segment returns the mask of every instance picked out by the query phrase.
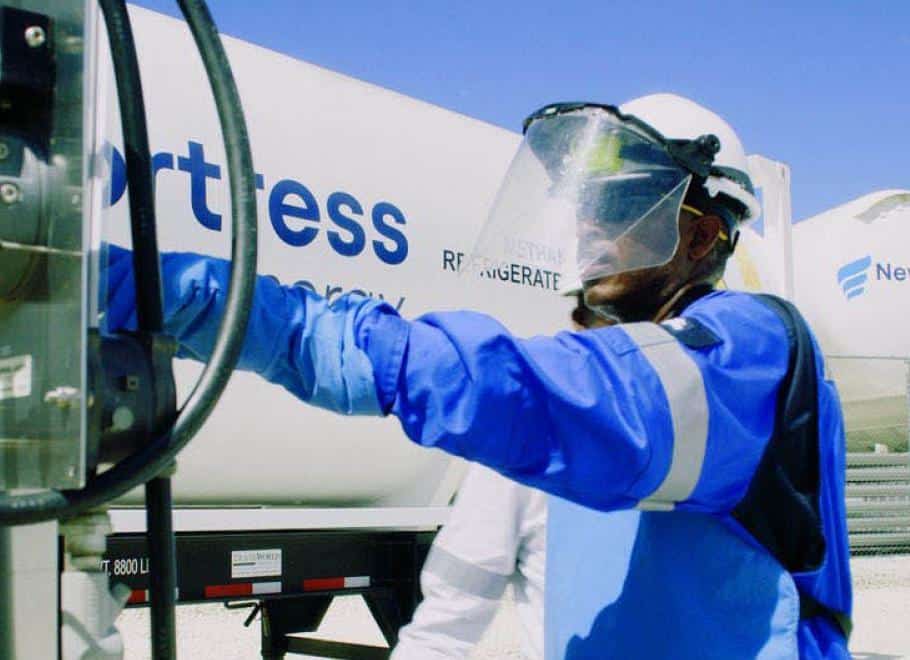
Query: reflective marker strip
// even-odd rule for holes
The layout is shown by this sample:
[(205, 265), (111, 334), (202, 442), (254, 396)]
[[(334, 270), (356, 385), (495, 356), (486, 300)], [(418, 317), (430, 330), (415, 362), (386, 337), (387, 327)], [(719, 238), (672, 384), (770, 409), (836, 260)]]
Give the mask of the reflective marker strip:
[(352, 577), (340, 577), (304, 579), (302, 584), (304, 592), (315, 591), (327, 591), (357, 588), (365, 588), (370, 586), (372, 579), (368, 576), (356, 576)]
[(490, 600), (498, 600), (502, 595), (510, 577), (481, 568), (450, 553), (437, 545), (432, 545), (423, 569), (450, 585), (457, 586), (460, 591)]
[(679, 342), (665, 329), (654, 323), (638, 323), (621, 326), (638, 346), (657, 374), (666, 394), (670, 409), (673, 431), (673, 452), (670, 466), (664, 480), (650, 496), (640, 502), (637, 508), (644, 510), (673, 510), (675, 503), (689, 499), (698, 482), (704, 461), (708, 431), (708, 407), (704, 384), (700, 370), (693, 359)]
[(302, 586), (304, 591), (323, 591), (344, 589), (344, 578), (338, 577), (336, 578), (330, 578), (308, 579), (303, 580)]
[[(252, 583), (248, 582), (223, 585), (209, 585), (204, 587), (204, 594), (206, 598), (220, 598), (282, 593), (282, 585), (280, 581), (258, 582)], [(351, 577), (340, 577), (309, 579), (303, 580), (302, 585), (303, 591), (329, 591), (346, 589), (365, 588), (370, 586), (372, 579), (368, 576), (355, 576)]]
[(236, 596), (248, 596), (252, 595), (282, 593), (281, 582), (274, 582), (246, 583), (237, 583), (225, 585), (213, 585), (205, 586), (204, 591), (205, 598), (220, 598)]
[[(282, 586), (280, 580), (271, 582), (237, 583), (222, 585), (209, 585), (204, 588), (204, 594), (206, 598), (223, 598), (230, 597), (282, 593)], [(328, 591), (369, 587), (372, 579), (368, 576), (355, 576), (353, 577), (340, 577), (308, 579), (302, 581), (303, 591)]]
[[(130, 595), (127, 600), (127, 604), (139, 604), (149, 602), (150, 596), (149, 590), (132, 590)], [(179, 601), (179, 588), (175, 588), (175, 599)]]
[(218, 598), (236, 596), (245, 596), (252, 595), (252, 583), (237, 583), (226, 585), (213, 585), (205, 586), (204, 591), (205, 598)]
[(280, 581), (276, 581), (274, 582), (259, 582), (251, 584), (253, 588), (252, 591), (253, 595), (264, 594), (270, 594), (281, 593), (282, 589)]

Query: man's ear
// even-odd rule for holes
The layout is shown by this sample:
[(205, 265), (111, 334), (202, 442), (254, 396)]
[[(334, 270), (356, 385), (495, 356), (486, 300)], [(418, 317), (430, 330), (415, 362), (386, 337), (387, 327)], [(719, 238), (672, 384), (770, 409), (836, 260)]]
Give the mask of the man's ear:
[(707, 215), (692, 219), (692, 224), (691, 237), (688, 249), (688, 255), (691, 260), (696, 261), (700, 260), (710, 253), (717, 241), (720, 240), (720, 234), (724, 227), (723, 221), (717, 215)]

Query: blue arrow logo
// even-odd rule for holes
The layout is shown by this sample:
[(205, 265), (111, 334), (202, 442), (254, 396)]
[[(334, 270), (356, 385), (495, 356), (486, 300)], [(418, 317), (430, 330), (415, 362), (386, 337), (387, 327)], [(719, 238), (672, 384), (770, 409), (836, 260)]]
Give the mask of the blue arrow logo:
[(871, 256), (866, 256), (849, 263), (841, 267), (837, 273), (837, 280), (848, 300), (858, 296), (865, 292), (865, 285), (868, 279), (867, 272), (872, 263)]

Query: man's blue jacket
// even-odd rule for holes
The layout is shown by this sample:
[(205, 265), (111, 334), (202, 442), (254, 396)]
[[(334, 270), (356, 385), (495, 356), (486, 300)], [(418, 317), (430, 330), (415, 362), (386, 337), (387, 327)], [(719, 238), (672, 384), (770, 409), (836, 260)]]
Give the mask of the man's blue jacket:
[[(819, 515), (826, 548), (821, 563), (805, 571), (789, 573), (732, 514), (746, 495), (774, 431), (780, 388), (787, 370), (790, 341), (782, 320), (753, 295), (716, 291), (693, 302), (675, 319), (663, 324), (639, 323), (548, 337), (516, 338), (492, 317), (470, 312), (435, 313), (408, 322), (386, 303), (349, 295), (331, 304), (310, 291), (261, 276), (239, 368), (255, 371), (303, 400), (346, 414), (395, 414), (410, 440), (485, 464), (514, 479), (559, 497), (551, 505), (546, 644), (548, 658), (655, 657), (792, 657), (849, 658), (844, 637), (830, 616), (800, 613), (801, 598), (810, 599), (835, 612), (850, 614), (851, 596), (844, 503), (845, 448), (840, 407), (832, 384), (824, 380), (822, 360), (817, 356)], [(162, 255), (166, 328), (179, 341), (179, 356), (204, 359), (209, 355), (225, 299), (228, 263), (188, 253)], [(130, 253), (111, 246), (108, 280), (107, 326), (115, 330), (135, 324)]]

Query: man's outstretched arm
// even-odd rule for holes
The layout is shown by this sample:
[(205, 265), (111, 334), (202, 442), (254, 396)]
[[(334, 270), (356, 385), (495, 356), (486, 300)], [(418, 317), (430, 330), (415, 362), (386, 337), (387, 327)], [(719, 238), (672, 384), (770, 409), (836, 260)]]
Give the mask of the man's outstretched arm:
[[(280, 285), (274, 278), (260, 277), (240, 366), (282, 385), (304, 401), (343, 413), (395, 414), (411, 440), (486, 464), (509, 477), (602, 511), (644, 506), (726, 512), (741, 499), (772, 431), (777, 388), (786, 370), (788, 345), (782, 325), (770, 311), (746, 296), (720, 298), (693, 306), (693, 316), (717, 336), (700, 349), (682, 345), (665, 327), (647, 323), (521, 340), (492, 318), (473, 312), (436, 313), (407, 322), (390, 306), (358, 296), (346, 296), (331, 304), (308, 290)], [(204, 359), (209, 353), (223, 308), (228, 262), (195, 255), (170, 254), (162, 256), (167, 330), (179, 340), (182, 356)], [(125, 278), (110, 277), (111, 327), (122, 326), (132, 313)]]

